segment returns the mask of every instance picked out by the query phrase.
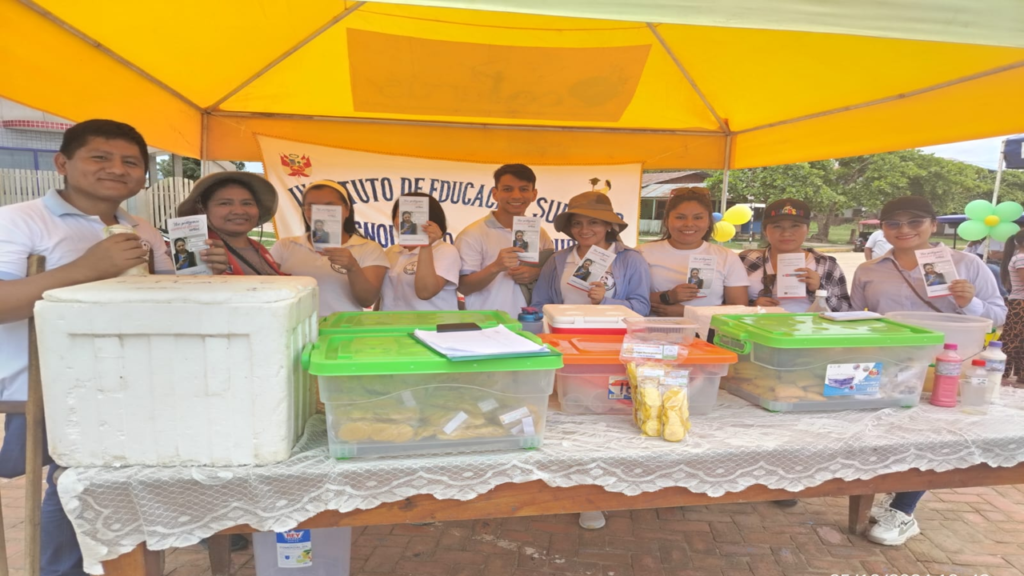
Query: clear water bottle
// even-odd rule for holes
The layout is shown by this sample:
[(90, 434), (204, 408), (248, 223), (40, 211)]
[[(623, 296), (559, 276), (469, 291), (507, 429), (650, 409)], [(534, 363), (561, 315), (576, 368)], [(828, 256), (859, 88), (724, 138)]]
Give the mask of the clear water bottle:
[(294, 576), (299, 573), (303, 576), (350, 576), (351, 527), (329, 528), (257, 533), (253, 535), (254, 556), (257, 576)]
[(542, 334), (544, 329), (543, 322), (543, 315), (541, 311), (536, 308), (530, 307), (523, 307), (521, 312), (518, 316), (518, 320), (523, 326), (523, 331), (529, 332), (535, 334)]
[(1006, 365), (1007, 356), (1002, 351), (1002, 343), (999, 341), (992, 341), (979, 357), (986, 362), (986, 368), (989, 373), (988, 378), (992, 382), (990, 402), (997, 403), (1000, 401), (1000, 397), (1003, 375)]
[(820, 289), (815, 292), (815, 299), (806, 312), (810, 313), (822, 313), (831, 311), (827, 303), (827, 291), (823, 289)]

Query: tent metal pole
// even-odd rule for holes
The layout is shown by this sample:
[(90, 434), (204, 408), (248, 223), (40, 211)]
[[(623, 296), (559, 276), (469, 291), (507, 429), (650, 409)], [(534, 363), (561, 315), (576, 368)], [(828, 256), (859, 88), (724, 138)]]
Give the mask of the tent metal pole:
[(719, 115), (714, 107), (689, 73), (661, 35), (654, 24), (647, 22), (646, 25), (691, 87), (701, 100), (707, 109), (714, 118), (723, 132), (729, 134), (729, 129), (726, 123)]
[(720, 206), (720, 213), (724, 214), (726, 210), (728, 195), (728, 188), (731, 160), (732, 134), (727, 134), (725, 138), (725, 160), (723, 172), (723, 182)]
[[(993, 194), (992, 201), (993, 205), (997, 204), (999, 192), (1001, 184), (1001, 179), (1005, 164), (1004, 161), (1006, 138), (1001, 143), (999, 155), (997, 162), (997, 170)], [(991, 237), (986, 237), (982, 257), (983, 261), (987, 262), (988, 256), (990, 249)]]
[(210, 173), (208, 157), (209, 159), (209, 149), (208, 145), (209, 141), (209, 128), (208, 123), (209, 117), (209, 113), (203, 113), (201, 129), (202, 130), (200, 162), (201, 171), (201, 175), (204, 176)]
[(993, 205), (997, 203), (1001, 184), (1001, 179), (1005, 164), (1004, 158), (1005, 154), (1006, 139), (1004, 139), (1001, 144), (997, 165), (997, 170), (992, 201)]
[(220, 118), (278, 119), (372, 124), (376, 125), (423, 126), (477, 129), (537, 131), (630, 134), (681, 136), (722, 137), (725, 133), (716, 131), (674, 130), (644, 129), (640, 128), (604, 128), (588, 127), (498, 124), (400, 120), (371, 118), (357, 118), (274, 113), (214, 111), (210, 115)]
[(343, 11), (295, 45), (272, 61), (205, 109), (209, 111), (214, 110), (222, 104), (243, 90), (296, 52), (304, 47), (363, 6), (366, 2), (360, 1)]
[(50, 11), (31, 0), (18, 0), (22, 4), (36, 12), (48, 20), (61, 27), (107, 56), (169, 94), (196, 111), (203, 111), (202, 107), (168, 85), (126, 59), (117, 53), (68, 23)]

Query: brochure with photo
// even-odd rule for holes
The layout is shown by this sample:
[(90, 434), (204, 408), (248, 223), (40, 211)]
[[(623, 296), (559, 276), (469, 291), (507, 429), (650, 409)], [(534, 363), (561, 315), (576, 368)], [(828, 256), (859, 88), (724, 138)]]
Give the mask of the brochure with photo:
[(401, 196), (399, 200), (398, 221), (398, 244), (405, 246), (429, 246), (429, 237), (423, 230), (423, 224), (429, 221), (429, 198), (423, 197), (417, 197)]
[(949, 283), (958, 278), (957, 272), (948, 250), (944, 245), (940, 247), (915, 251), (917, 258), (926, 293), (929, 298), (946, 296), (950, 295)]
[(314, 249), (320, 250), (333, 247), (340, 247), (342, 243), (342, 206), (312, 205), (311, 210), (311, 224), (310, 239)]
[(581, 260), (573, 272), (567, 284), (574, 288), (589, 292), (591, 283), (601, 280), (611, 266), (615, 257), (614, 253), (596, 246), (591, 246), (586, 254)]
[(693, 284), (697, 286), (698, 290), (698, 297), (706, 297), (713, 285), (716, 277), (716, 257), (712, 255), (690, 255), (687, 268), (688, 272), (686, 280), (686, 284)]
[(532, 217), (516, 216), (513, 220), (513, 241), (512, 246), (523, 249), (523, 252), (519, 254), (520, 261), (525, 262), (538, 263), (539, 261), (541, 230), (541, 218)]
[(801, 253), (783, 254), (777, 255), (776, 286), (776, 297), (779, 299), (802, 298), (807, 298), (807, 287), (798, 277), (797, 269), (807, 268), (805, 254)]
[(208, 236), (208, 224), (206, 215), (191, 216), (167, 219), (168, 234), (171, 242), (171, 250), (172, 260), (177, 275), (206, 275), (210, 274), (208, 267), (200, 258), (200, 252), (208, 247), (206, 243)]

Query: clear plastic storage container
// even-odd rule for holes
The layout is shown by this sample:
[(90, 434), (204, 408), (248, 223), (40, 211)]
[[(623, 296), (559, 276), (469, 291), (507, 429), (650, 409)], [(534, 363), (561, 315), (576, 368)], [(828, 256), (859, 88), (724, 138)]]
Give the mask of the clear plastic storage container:
[(762, 314), (758, 315), (727, 315), (713, 317), (711, 326), (716, 332), (715, 344), (739, 353), (739, 362), (723, 381), (724, 388), (731, 393), (772, 411), (810, 411), (860, 409), (916, 406), (919, 402), (928, 366), (942, 347), (943, 334), (885, 319), (838, 322), (827, 320), (815, 314)]
[(624, 320), (628, 335), (637, 340), (688, 345), (694, 341), (698, 325), (694, 321), (683, 318), (644, 318), (628, 318)]
[(319, 335), (348, 334), (365, 334), (410, 333), (417, 329), (432, 330), (439, 324), (470, 323), (477, 324), (481, 329), (492, 328), (501, 324), (514, 331), (521, 330), (522, 324), (503, 311), (404, 311), (344, 312), (332, 314), (322, 319), (319, 324)]
[[(407, 334), (357, 335), (348, 334), (322, 337), (303, 353), (303, 363), (311, 374), (318, 376), (320, 397), (325, 404), (330, 452), (335, 458), (432, 453), (466, 452), (540, 447), (545, 429), (548, 398), (552, 391), (555, 370), (562, 367), (561, 355), (453, 362), (424, 346)], [(535, 335), (519, 332), (522, 336), (540, 343)]]
[[(577, 414), (632, 414), (632, 403), (629, 393), (629, 382), (625, 367), (619, 359), (623, 336), (545, 334), (540, 339), (562, 353), (565, 366), (556, 372), (555, 385), (562, 411)], [(727, 373), (729, 365), (737, 361), (736, 354), (695, 339), (686, 349), (687, 353), (682, 367), (691, 372), (687, 391), (691, 414), (701, 415), (711, 412), (716, 402), (721, 377)]]

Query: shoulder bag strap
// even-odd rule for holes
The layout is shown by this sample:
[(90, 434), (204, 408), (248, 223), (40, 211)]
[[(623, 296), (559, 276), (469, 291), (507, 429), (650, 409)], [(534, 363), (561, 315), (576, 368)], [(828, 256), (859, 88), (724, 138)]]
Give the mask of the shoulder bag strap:
[(901, 270), (893, 258), (889, 260), (901, 279), (905, 282), (908, 287), (914, 294), (917, 298), (935, 312), (942, 313), (942, 311), (920, 294), (909, 280), (903, 275)]

